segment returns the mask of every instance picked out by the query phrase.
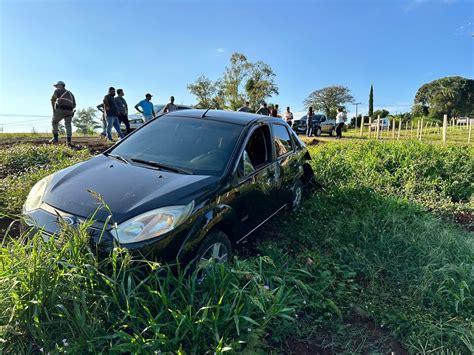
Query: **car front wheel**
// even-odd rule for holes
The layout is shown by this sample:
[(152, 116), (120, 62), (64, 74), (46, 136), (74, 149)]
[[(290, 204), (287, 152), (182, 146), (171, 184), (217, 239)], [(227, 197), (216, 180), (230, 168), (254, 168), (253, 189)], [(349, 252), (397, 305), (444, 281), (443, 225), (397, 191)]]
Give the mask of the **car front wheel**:
[(329, 133), (330, 136), (333, 136), (335, 132), (335, 128), (332, 128)]
[(206, 269), (208, 269), (211, 264), (216, 263), (225, 263), (229, 261), (231, 257), (232, 249), (230, 241), (226, 234), (220, 231), (214, 231), (205, 237), (200, 246), (197, 252), (196, 265), (201, 274), (206, 274)]
[(322, 132), (320, 127), (319, 126), (316, 130), (315, 134), (317, 135), (315, 136), (319, 136), (317, 137), (321, 136), (321, 134)]

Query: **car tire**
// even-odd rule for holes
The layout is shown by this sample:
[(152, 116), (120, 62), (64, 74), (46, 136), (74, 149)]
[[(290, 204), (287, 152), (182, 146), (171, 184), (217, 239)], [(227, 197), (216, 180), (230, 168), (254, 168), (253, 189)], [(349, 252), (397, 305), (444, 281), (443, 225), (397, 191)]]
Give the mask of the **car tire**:
[(291, 199), (290, 203), (290, 207), (291, 211), (295, 211), (301, 208), (303, 200), (304, 192), (304, 187), (302, 182), (298, 179), (295, 183), (292, 189)]
[[(226, 234), (221, 231), (216, 230), (212, 232), (205, 237), (201, 243), (197, 252), (196, 251), (195, 265), (200, 273), (199, 269), (203, 270), (205, 274), (205, 263), (215, 262), (218, 263), (225, 263), (229, 261), (231, 257), (232, 253), (232, 247), (229, 239)], [(200, 279), (204, 276), (201, 274)]]
[(319, 136), (317, 137), (321, 136), (321, 134), (322, 132), (320, 127), (318, 127), (315, 132), (316, 136)]
[(331, 136), (334, 136), (335, 132), (335, 128), (333, 128), (329, 131), (329, 135)]

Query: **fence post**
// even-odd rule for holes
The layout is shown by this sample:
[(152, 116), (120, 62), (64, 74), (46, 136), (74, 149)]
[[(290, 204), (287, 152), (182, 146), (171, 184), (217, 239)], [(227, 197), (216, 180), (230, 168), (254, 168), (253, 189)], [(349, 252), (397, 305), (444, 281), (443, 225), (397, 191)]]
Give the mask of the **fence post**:
[(369, 116), (369, 122), (368, 135), (369, 140), (371, 137), (371, 130), (372, 118), (373, 117)]
[(395, 118), (393, 118), (392, 121), (392, 139), (395, 139), (395, 135), (396, 125)]
[[(362, 116), (361, 120), (360, 131), (360, 137), (364, 136), (363, 135), (364, 120), (365, 116)], [(357, 117), (356, 120), (357, 122)]]
[(446, 143), (447, 139), (447, 131), (448, 121), (447, 114), (445, 114), (443, 118), (443, 124), (442, 141), (444, 143)]
[(424, 118), (422, 117), (420, 124), (419, 139), (421, 142), (422, 138), (423, 128)]
[(402, 119), (400, 118), (398, 130), (397, 140), (400, 140), (400, 136), (402, 125)]
[(411, 140), (413, 133), (413, 131), (414, 127), (413, 129), (414, 124), (412, 119), (411, 124), (410, 134), (410, 138)]
[(469, 128), (468, 133), (468, 144), (470, 144), (471, 138), (472, 125), (471, 118), (468, 118), (468, 123), (469, 127), (468, 130)]
[(418, 139), (419, 135), (420, 120), (419, 122), (418, 120), (417, 124), (416, 133), (416, 137), (414, 138)]
[(380, 137), (380, 115), (378, 115), (377, 120), (376, 135), (376, 136), (377, 141)]

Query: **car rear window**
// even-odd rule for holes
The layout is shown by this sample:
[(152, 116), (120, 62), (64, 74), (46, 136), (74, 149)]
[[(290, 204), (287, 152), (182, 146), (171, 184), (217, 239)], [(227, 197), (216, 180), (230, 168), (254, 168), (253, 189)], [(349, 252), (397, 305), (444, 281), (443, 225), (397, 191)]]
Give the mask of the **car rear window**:
[(292, 150), (292, 145), (290, 136), (285, 126), (277, 124), (273, 125), (274, 140), (277, 156), (281, 156), (285, 154), (286, 154)]
[(168, 114), (151, 122), (127, 138), (113, 150), (112, 154), (120, 155), (127, 159), (135, 159), (151, 161), (186, 170), (194, 174), (205, 175), (221, 176), (225, 169), (242, 131), (244, 126), (204, 119), (179, 117)]

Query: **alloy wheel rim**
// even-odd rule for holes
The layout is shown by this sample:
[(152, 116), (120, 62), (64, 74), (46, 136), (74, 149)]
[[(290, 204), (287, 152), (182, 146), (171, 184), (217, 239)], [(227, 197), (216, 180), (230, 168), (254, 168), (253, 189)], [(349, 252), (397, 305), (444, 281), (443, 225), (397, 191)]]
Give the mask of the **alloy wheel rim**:
[(293, 208), (297, 208), (300, 206), (302, 199), (302, 190), (300, 186), (296, 186), (295, 189), (293, 203)]
[(225, 263), (228, 259), (228, 252), (227, 247), (222, 243), (218, 242), (209, 246), (202, 255), (200, 259), (200, 264), (203, 263), (208, 263), (212, 262), (219, 263)]

